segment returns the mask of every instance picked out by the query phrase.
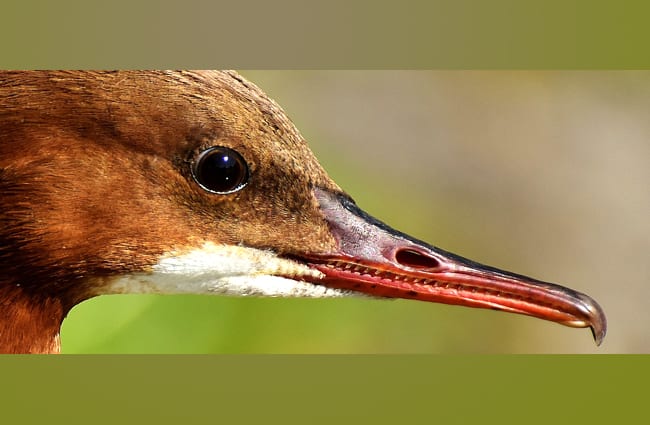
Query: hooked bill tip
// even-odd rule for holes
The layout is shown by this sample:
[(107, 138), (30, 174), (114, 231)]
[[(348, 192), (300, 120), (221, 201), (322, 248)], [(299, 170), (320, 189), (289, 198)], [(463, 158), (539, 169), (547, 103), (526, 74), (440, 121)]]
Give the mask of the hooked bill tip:
[(595, 342), (597, 346), (601, 345), (606, 335), (607, 330), (607, 326), (606, 319), (604, 314), (601, 309), (593, 318), (589, 325)]
[(607, 331), (607, 321), (603, 310), (595, 300), (588, 296), (583, 294), (579, 294), (583, 303), (581, 306), (584, 313), (588, 318), (587, 324), (589, 325), (595, 342), (597, 346), (601, 346)]
[(596, 327), (592, 326), (589, 328), (591, 329), (594, 340), (597, 346), (600, 346), (606, 334), (606, 330), (605, 329), (597, 330)]

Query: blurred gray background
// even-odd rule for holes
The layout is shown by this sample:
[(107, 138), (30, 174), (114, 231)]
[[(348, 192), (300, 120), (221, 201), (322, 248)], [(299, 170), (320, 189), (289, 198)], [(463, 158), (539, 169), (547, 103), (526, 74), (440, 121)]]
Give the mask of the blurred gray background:
[(63, 328), (63, 352), (227, 352), (336, 353), (650, 353), (650, 266), (650, 72), (358, 71), (242, 71), (243, 75), (261, 87), (285, 109), (332, 177), (369, 213), (409, 234), (466, 257), (501, 268), (568, 286), (593, 296), (608, 315), (609, 332), (601, 348), (595, 348), (589, 332), (512, 314), (408, 301), (354, 300), (258, 300), (209, 297), (114, 296), (97, 298), (74, 308)]

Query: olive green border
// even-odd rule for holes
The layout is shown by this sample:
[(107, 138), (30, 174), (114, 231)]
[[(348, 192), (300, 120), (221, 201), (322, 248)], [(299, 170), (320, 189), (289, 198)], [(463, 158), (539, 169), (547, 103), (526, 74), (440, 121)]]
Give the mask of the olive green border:
[(19, 356), (2, 358), (0, 364), (3, 387), (2, 418), (20, 419), (20, 423), (227, 423), (322, 423), (423, 423), (432, 424), (515, 423), (537, 424), (628, 423), (646, 416), (645, 389), (650, 362), (647, 356), (497, 356), (391, 355), (336, 356), (276, 355), (224, 356)]
[(0, 18), (0, 68), (92, 68), (96, 69), (131, 68), (219, 68), (228, 66), (243, 69), (277, 68), (292, 69), (394, 69), (437, 68), (460, 69), (617, 69), (648, 68), (650, 60), (647, 50), (650, 28), (647, 22), (650, 3), (641, 1), (561, 0), (532, 1), (512, 0), (349, 1), (333, 0), (320, 2), (277, 0), (270, 2), (244, 0), (223, 2), (193, 0), (177, 1), (21, 1), (4, 1)]
[[(3, 423), (213, 423), (231, 421), (254, 423), (321, 423), (344, 422), (465, 424), (472, 423), (619, 423), (646, 417), (645, 384), (650, 376), (650, 358), (646, 356), (443, 356), (439, 355), (361, 356), (4, 356), (0, 357)], [(324, 2), (320, 5), (307, 2), (141, 2), (6, 2), (0, 15), (0, 67), (21, 69), (64, 68), (302, 68), (595, 69), (648, 68), (647, 42), (650, 32), (646, 2), (551, 1), (541, 2), (460, 0), (420, 2)]]

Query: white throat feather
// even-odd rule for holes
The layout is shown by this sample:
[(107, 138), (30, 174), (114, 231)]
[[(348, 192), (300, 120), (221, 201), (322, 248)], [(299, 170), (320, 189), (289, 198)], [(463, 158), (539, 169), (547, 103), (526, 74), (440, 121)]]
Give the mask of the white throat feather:
[(271, 251), (232, 245), (217, 245), (206, 241), (201, 247), (189, 250), (177, 250), (165, 253), (149, 272), (137, 273), (121, 276), (102, 288), (102, 294), (129, 293), (193, 294), (208, 294), (238, 296), (303, 297), (319, 298), (328, 297), (343, 297), (361, 295), (355, 292), (330, 288), (295, 279), (324, 277), (322, 273), (298, 262), (280, 257)]

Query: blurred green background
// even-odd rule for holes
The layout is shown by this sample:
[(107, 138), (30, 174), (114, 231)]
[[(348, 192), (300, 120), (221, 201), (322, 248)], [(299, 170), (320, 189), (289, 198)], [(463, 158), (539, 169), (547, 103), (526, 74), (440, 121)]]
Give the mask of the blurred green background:
[(196, 296), (121, 295), (97, 297), (74, 308), (63, 325), (62, 338), (63, 353), (576, 353), (650, 352), (650, 309), (646, 307), (650, 296), (650, 119), (650, 72), (364, 71), (246, 71), (241, 73), (261, 87), (285, 109), (332, 177), (369, 213), (409, 234), (477, 261), (562, 284), (587, 293), (600, 302), (609, 318), (609, 333), (602, 347), (596, 349), (587, 330), (572, 329), (518, 315), (401, 300), (345, 299), (341, 300), (255, 299)]

